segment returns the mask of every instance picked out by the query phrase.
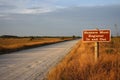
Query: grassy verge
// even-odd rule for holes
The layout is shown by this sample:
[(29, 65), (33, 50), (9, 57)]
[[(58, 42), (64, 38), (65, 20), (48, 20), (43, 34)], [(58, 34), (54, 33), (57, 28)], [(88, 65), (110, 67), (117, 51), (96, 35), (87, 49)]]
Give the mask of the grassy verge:
[(0, 54), (8, 53), (11, 52), (20, 50), (30, 48), (36, 47), (44, 45), (46, 45), (50, 44), (64, 41), (68, 40), (72, 40), (72, 38), (31, 38), (27, 37), (29, 38), (0, 38)]
[(74, 48), (60, 63), (49, 72), (47, 76), (47, 80), (120, 80), (120, 46), (120, 38), (112, 38), (111, 42), (107, 43), (100, 43), (100, 56), (98, 61), (96, 63), (94, 60), (94, 43), (85, 43), (81, 41), (77, 44)]

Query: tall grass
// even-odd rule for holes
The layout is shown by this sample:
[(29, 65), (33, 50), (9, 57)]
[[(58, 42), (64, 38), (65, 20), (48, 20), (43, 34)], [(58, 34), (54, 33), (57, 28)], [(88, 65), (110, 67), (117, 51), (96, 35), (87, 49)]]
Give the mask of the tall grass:
[(55, 67), (49, 72), (47, 76), (47, 80), (120, 80), (120, 55), (118, 51), (119, 51), (120, 47), (120, 38), (112, 38), (112, 41), (108, 43), (100, 43), (100, 56), (97, 62), (94, 61), (94, 43), (85, 43), (81, 41), (77, 44), (71, 52)]

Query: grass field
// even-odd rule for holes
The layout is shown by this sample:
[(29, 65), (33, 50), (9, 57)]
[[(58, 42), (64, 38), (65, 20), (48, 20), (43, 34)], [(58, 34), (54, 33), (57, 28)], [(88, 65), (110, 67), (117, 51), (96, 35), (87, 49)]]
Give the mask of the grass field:
[(120, 80), (120, 38), (115, 37), (117, 38), (112, 38), (111, 42), (105, 43), (101, 43), (99, 44), (100, 50), (99, 52), (100, 54), (99, 58), (97, 62), (95, 62), (94, 57), (94, 44), (93, 42), (87, 43), (80, 41), (75, 45), (73, 50), (56, 66), (51, 70), (50, 71), (47, 76), (47, 80)]
[(22, 49), (29, 48), (30, 47), (34, 47), (47, 44), (59, 42), (67, 40), (71, 40), (73, 38), (31, 38), (27, 37), (29, 38), (0, 38), (0, 54), (3, 54), (9, 52), (16, 51)]

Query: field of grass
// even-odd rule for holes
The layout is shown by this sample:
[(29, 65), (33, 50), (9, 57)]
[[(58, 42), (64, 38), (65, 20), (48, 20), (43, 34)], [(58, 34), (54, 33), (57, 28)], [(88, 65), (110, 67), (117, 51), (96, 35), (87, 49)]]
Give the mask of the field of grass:
[(3, 54), (9, 52), (16, 51), (22, 49), (33, 47), (39, 46), (42, 45), (46, 45), (47, 44), (59, 42), (67, 40), (71, 40), (73, 38), (31, 38), (27, 37), (29, 38), (0, 38), (0, 54)]
[(100, 52), (99, 50), (100, 55), (99, 58), (97, 62), (94, 60), (94, 44), (93, 42), (87, 43), (80, 41), (75, 45), (73, 50), (56, 66), (51, 70), (50, 71), (47, 76), (47, 80), (120, 80), (120, 38), (112, 38), (111, 42), (104, 43), (100, 43), (99, 46)]

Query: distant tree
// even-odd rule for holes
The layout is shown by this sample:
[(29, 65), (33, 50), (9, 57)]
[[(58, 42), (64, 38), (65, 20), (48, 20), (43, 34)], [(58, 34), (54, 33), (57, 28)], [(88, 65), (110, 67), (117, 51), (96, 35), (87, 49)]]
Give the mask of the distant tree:
[(20, 38), (18, 36), (10, 35), (2, 35), (1, 38)]
[(64, 35), (62, 38), (61, 36), (61, 39), (65, 39)]
[(75, 36), (74, 34), (72, 37), (73, 39), (77, 37)]

